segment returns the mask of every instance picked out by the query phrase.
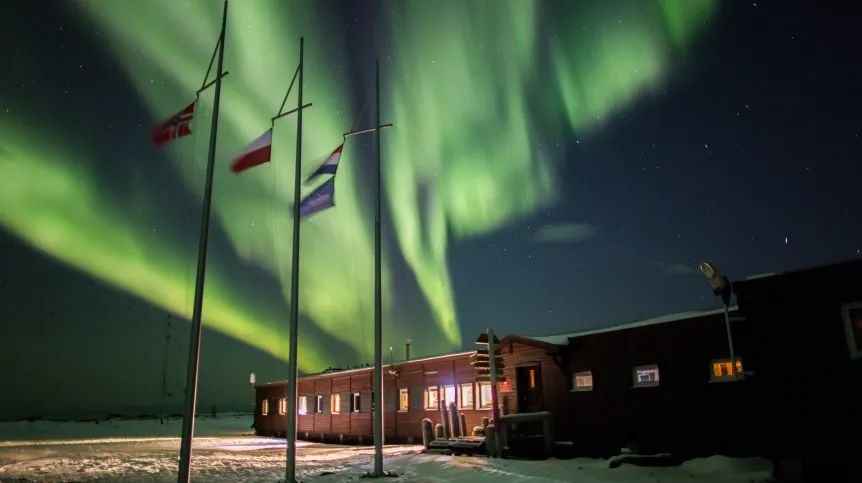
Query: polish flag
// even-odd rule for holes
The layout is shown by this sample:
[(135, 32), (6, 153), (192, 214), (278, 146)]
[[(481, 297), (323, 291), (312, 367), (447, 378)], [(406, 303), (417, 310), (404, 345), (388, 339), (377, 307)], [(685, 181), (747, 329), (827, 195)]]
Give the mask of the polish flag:
[(238, 174), (243, 171), (259, 165), (267, 163), (271, 160), (272, 134), (272, 127), (247, 146), (236, 158), (232, 164), (231, 171)]

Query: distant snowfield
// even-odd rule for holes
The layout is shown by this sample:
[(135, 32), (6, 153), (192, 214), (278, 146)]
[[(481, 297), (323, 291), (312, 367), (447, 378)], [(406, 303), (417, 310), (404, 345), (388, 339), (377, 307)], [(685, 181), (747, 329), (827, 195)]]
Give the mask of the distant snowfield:
[[(78, 423), (26, 422), (0, 423), (0, 482), (118, 482), (174, 482), (176, 477), (181, 421), (172, 420), (168, 426), (151, 421), (117, 420), (99, 423)], [(771, 466), (767, 460), (714, 457), (690, 461), (675, 468), (648, 468), (625, 465), (611, 470), (605, 460), (586, 459), (534, 461), (492, 460), (481, 457), (454, 457), (419, 454), (421, 446), (386, 446), (384, 467), (400, 476), (383, 481), (429, 483), (492, 483), (611, 482), (659, 481), (666, 483), (756, 483), (769, 481)], [(197, 482), (261, 482), (274, 483), (284, 477), (285, 440), (251, 436), (251, 415), (230, 414), (216, 418), (197, 418), (192, 467), (192, 481)], [(373, 467), (373, 448), (298, 442), (298, 480), (329, 483), (356, 480)]]

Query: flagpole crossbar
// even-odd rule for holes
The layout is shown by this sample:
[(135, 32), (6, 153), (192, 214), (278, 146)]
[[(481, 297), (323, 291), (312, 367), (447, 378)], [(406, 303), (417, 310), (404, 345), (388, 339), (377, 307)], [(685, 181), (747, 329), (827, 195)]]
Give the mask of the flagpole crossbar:
[[(271, 120), (273, 124), (276, 120), (277, 120), (284, 117), (296, 112), (300, 110), (300, 108), (296, 108), (296, 109), (291, 110), (278, 115)], [(301, 109), (304, 109), (312, 106), (312, 103), (309, 103), (302, 106)]]
[[(367, 129), (360, 130), (349, 132), (344, 134), (345, 139), (349, 137), (370, 132), (375, 132), (378, 128), (369, 128)], [(385, 129), (393, 127), (393, 124), (379, 125), (379, 129)]]
[(214, 85), (218, 80), (222, 79), (228, 75), (230, 71), (225, 71), (225, 72), (221, 74), (218, 78), (202, 86), (196, 93), (198, 96), (210, 87)]

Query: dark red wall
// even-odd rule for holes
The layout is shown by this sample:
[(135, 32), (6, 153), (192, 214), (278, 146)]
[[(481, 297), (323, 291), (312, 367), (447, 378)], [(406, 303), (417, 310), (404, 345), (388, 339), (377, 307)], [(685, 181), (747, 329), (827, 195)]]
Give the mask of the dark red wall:
[[(636, 444), (642, 453), (671, 451), (677, 454), (744, 454), (752, 451), (747, 434), (751, 433), (748, 413), (741, 409), (750, 404), (750, 381), (728, 382), (710, 382), (711, 360), (729, 357), (724, 315), (720, 314), (601, 333), (573, 338), (563, 353), (570, 374), (585, 371), (593, 371), (593, 391), (573, 391), (567, 393), (570, 428), (568, 432), (581, 453), (617, 454), (620, 448), (628, 444)], [(660, 383), (657, 387), (633, 387), (633, 366), (658, 363)], [(735, 352), (747, 365), (751, 351), (748, 323), (734, 321), (733, 325)]]
[(862, 432), (862, 419), (859, 415), (862, 407), (862, 361), (851, 361), (842, 316), (842, 305), (862, 301), (862, 260), (736, 283), (737, 299), (749, 318), (754, 349), (750, 366), (756, 373), (752, 380), (757, 382), (756, 405), (752, 410), (761, 424), (764, 451), (774, 456), (789, 457), (804, 457), (809, 460), (820, 460), (821, 466), (828, 469), (857, 458), (860, 450), (859, 436)]

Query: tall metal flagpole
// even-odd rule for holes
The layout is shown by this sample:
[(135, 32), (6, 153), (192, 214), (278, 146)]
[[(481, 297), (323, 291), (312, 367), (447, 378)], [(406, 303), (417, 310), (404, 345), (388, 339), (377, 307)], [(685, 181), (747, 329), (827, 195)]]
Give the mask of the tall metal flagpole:
[(375, 444), (374, 467), (374, 476), (379, 477), (384, 476), (383, 467), (384, 408), (384, 399), (382, 365), (382, 300), (381, 277), (381, 179), (380, 118), (380, 85), (379, 58), (376, 62), (376, 121), (375, 126), (376, 150), (375, 229), (375, 307), (374, 336), (374, 391), (375, 395), (374, 414), (374, 432)]
[(188, 483), (190, 479), (190, 466), (192, 439), (193, 438), (201, 337), (202, 311), (209, 227), (218, 125), (218, 119), (225, 44), (226, 24), (229, 1), (225, 0), (221, 29), (214, 102), (203, 205), (194, 301), (186, 384), (185, 404), (183, 416), (182, 439), (177, 483)]
[(287, 442), (285, 483), (294, 483), (296, 471), (295, 465), (296, 461), (297, 401), (298, 353), (297, 355), (298, 319), (300, 244), (300, 212), (302, 126), (303, 108), (303, 85), (304, 63), (303, 55), (304, 39), (300, 37), (300, 49), (298, 79), (297, 129), (293, 215), (293, 243), (292, 264), (289, 341), (288, 392), (287, 424), (286, 433)]

